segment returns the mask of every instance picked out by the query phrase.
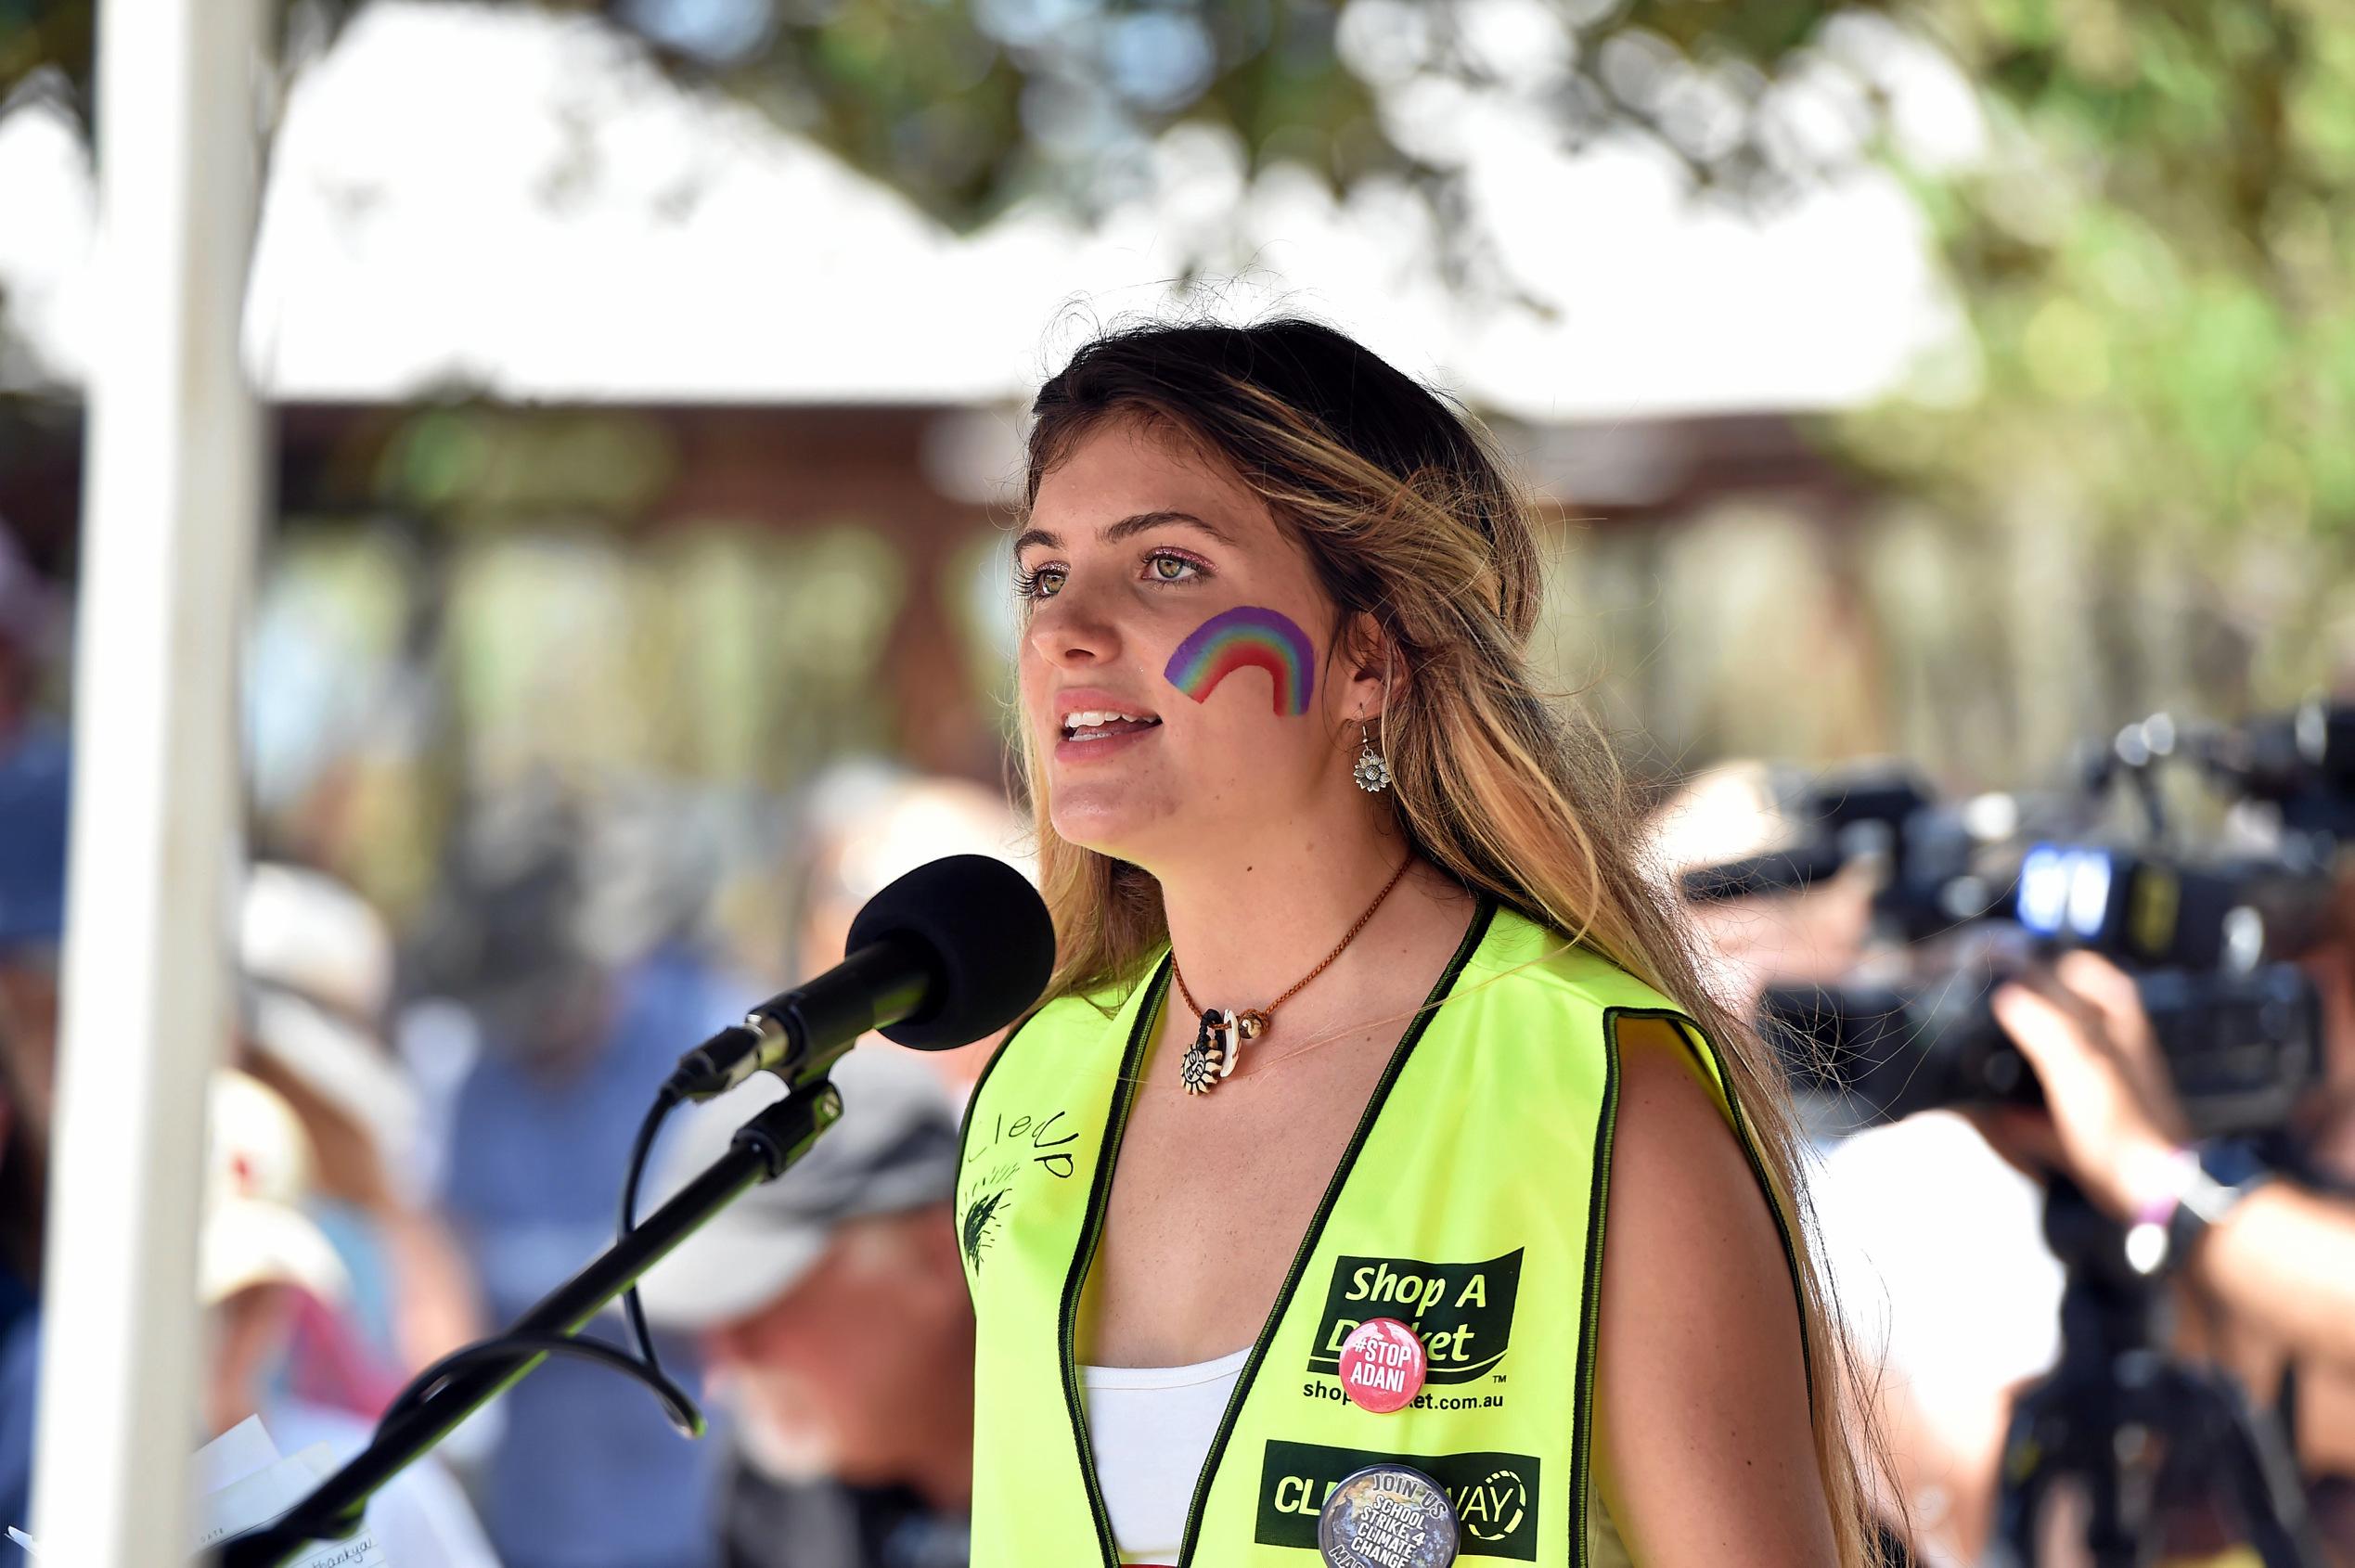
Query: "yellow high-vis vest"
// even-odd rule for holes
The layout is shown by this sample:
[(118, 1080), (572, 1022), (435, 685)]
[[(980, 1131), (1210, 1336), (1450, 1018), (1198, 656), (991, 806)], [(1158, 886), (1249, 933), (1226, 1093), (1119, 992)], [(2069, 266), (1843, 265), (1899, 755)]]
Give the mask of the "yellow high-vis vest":
[[(1739, 1107), (1725, 1102), (1724, 1073), (1697, 1025), (1667, 999), (1609, 961), (1485, 897), (1428, 1001), (1395, 1047), (1242, 1371), (1192, 1493), (1180, 1568), (1315, 1568), (1319, 1511), (1330, 1488), (1359, 1469), (1396, 1460), (1435, 1479), (1455, 1509), (1463, 1558), (1584, 1565), (1599, 1276), (1617, 1080), (1615, 1021), (1637, 1016), (1668, 1019), (1695, 1052), (1766, 1184)], [(1070, 1568), (1119, 1562), (1089, 1449), (1074, 1347), (1082, 1289), (1099, 1240), (1119, 1142), (1168, 982), (1166, 954), (1126, 993), (1059, 998), (1041, 1009), (997, 1053), (977, 1089), (964, 1125), (956, 1213), (977, 1323), (973, 1568)], [(1425, 1386), (1407, 1408), (1379, 1415), (1346, 1399), (1338, 1374), (1342, 1340), (1373, 1317), (1412, 1325), (1429, 1356)]]

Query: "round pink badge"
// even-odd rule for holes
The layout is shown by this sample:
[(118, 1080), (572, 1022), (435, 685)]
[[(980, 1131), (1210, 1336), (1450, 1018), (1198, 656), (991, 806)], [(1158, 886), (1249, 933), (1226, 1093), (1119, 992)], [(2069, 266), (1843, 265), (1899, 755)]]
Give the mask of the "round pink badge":
[(1362, 1323), (1345, 1339), (1339, 1356), (1339, 1370), (1345, 1395), (1359, 1407), (1377, 1413), (1393, 1413), (1408, 1406), (1423, 1387), (1428, 1361), (1422, 1343), (1411, 1327), (1395, 1318), (1373, 1318)]

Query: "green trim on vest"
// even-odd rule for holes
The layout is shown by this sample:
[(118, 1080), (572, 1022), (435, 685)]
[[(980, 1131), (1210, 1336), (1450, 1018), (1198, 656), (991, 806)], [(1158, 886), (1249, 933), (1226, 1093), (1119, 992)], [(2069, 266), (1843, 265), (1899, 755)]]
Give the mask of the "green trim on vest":
[[(1425, 1469), (1448, 1491), (1464, 1526), (1464, 1558), (1585, 1564), (1600, 1273), (1619, 1075), (1616, 1021), (1636, 1016), (1669, 1020), (1705, 1067), (1761, 1180), (1765, 1175), (1712, 1046), (1690, 1018), (1626, 971), (1485, 896), (1429, 998), (1391, 1052), (1245, 1361), (1192, 1491), (1180, 1568), (1314, 1568), (1317, 1506), (1344, 1473), (1391, 1458)], [(1119, 1562), (1090, 1454), (1075, 1356), (1075, 1325), (1139, 1074), (1168, 985), (1166, 953), (1127, 991), (1055, 999), (1016, 1030), (986, 1068), (965, 1117), (956, 1209), (976, 1316), (974, 1568), (1059, 1568)], [(1433, 1357), (1425, 1390), (1405, 1411), (1377, 1416), (1345, 1399), (1332, 1355), (1351, 1326), (1375, 1315), (1413, 1322)]]

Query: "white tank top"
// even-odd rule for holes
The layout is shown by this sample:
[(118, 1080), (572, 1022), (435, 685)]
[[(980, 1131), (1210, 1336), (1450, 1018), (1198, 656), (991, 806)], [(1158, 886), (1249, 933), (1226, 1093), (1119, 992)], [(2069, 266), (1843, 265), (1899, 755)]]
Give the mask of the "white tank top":
[(1146, 1369), (1078, 1367), (1096, 1474), (1123, 1564), (1176, 1564), (1196, 1480), (1251, 1345), (1213, 1360), (1184, 1367)]
[[(1122, 1563), (1167, 1568), (1178, 1560), (1192, 1489), (1251, 1345), (1224, 1356), (1190, 1366), (1162, 1369), (1078, 1367), (1097, 1477)], [(1596, 1568), (1631, 1568), (1630, 1558), (1590, 1476), (1588, 1484), (1589, 1562)]]

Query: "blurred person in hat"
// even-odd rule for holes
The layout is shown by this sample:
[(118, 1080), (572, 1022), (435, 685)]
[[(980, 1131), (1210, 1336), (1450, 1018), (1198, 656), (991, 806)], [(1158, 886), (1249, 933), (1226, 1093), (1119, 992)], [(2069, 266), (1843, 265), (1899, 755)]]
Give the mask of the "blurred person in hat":
[(487, 1327), (463, 1252), (444, 1223), (426, 1205), (416, 1153), (419, 1095), (382, 1036), (394, 971), (392, 938), (380, 917), (354, 890), (322, 873), (289, 865), (263, 864), (251, 868), (242, 904), (238, 944), (245, 995), (239, 1045), (244, 1069), (278, 1092), (301, 1119), (319, 1163), (310, 1208), (354, 1279), (353, 1312), (370, 1367), (355, 1366), (341, 1346), (308, 1346), (301, 1359), (339, 1388), (325, 1396), (372, 1414), (407, 1375), (486, 1333)]
[[(372, 1437), (372, 1422), (288, 1393), (282, 1382), (297, 1321), (308, 1304), (336, 1309), (349, 1300), (351, 1279), (332, 1244), (304, 1211), (315, 1166), (301, 1119), (282, 1098), (254, 1077), (226, 1069), (215, 1074), (210, 1090), (208, 1169), (199, 1251), (199, 1297), (211, 1318), (214, 1343), (203, 1391), (205, 1429), (214, 1435), (256, 1414), (282, 1453), (325, 1443), (340, 1461), (356, 1454)], [(429, 1456), (397, 1475), (367, 1504), (367, 1520), (388, 1561), (404, 1568), (495, 1568), (496, 1561), (466, 1499), (445, 1470)]]
[[(1809, 1129), (1820, 1245), (1829, 1267), (1831, 1305), (1857, 1342), (1860, 1362), (1874, 1375), (1849, 1396), (1864, 1402), (1852, 1424), (1885, 1434), (1887, 1474), (1865, 1460), (1870, 1446), (1860, 1446), (1860, 1463), (1885, 1530), (1920, 1550), (1912, 1536), (1934, 1530), (1945, 1514), (1942, 1491), (1957, 1464), (1921, 1408), (1911, 1355), (1928, 1342), (1896, 1337), (1891, 1323), (1892, 1281), (1882, 1266), (1884, 1252), (1911, 1234), (1880, 1200), (1901, 1193), (1913, 1216), (1935, 1205), (1946, 1223), (1960, 1223), (1937, 1196), (1944, 1189), (1926, 1174), (1960, 1155), (2011, 1180), (2020, 1203), (2033, 1202), (2033, 1189), (1992, 1158), (1957, 1117), (1939, 1112), (1836, 1139)], [(1703, 978), (1731, 1009), (1752, 1015), (1769, 985), (1833, 984), (1858, 965), (1872, 933), (1872, 909), (1879, 870), (1869, 859), (1857, 857), (1831, 876), (1797, 890), (1691, 901)], [(1666, 792), (1647, 818), (1646, 859), (1665, 888), (1679, 888), (1685, 874), (1803, 849), (1808, 829), (1793, 807), (1808, 784), (1801, 770), (1756, 759), (1732, 759), (1707, 766)], [(2035, 1314), (2057, 1310), (2057, 1292), (2040, 1303), (2030, 1297), (2020, 1314), (1995, 1314), (1988, 1326), (1998, 1337), (2045, 1343), (2050, 1332)], [(1973, 1366), (1985, 1357), (1961, 1351), (1952, 1359)]]
[[(1769, 984), (1832, 982), (1855, 965), (1869, 932), (1875, 871), (1867, 861), (1849, 861), (1833, 878), (1796, 895), (1759, 894), (1692, 902), (1690, 913), (1706, 945), (1704, 974), (1728, 1005), (1747, 1013)], [(1797, 772), (1756, 760), (1736, 760), (1709, 766), (1669, 791), (1648, 817), (1648, 853), (1654, 874), (1671, 888), (1688, 872), (1798, 849), (1804, 830), (1786, 803), (1803, 782)]]
[[(642, 1115), (681, 1053), (775, 988), (718, 974), (686, 923), (690, 915), (606, 923), (596, 918), (622, 868), (588, 864), (584, 847), (599, 840), (595, 806), (552, 780), (485, 796), (469, 811), (436, 904), (419, 926), (414, 1000), (404, 1018), (403, 1054), (442, 1087), (426, 1098), (434, 1200), (464, 1246), (493, 1322), (508, 1324), (613, 1243), (615, 1198)], [(604, 1369), (560, 1361), (536, 1369), (484, 1412), (496, 1424), (476, 1492), (492, 1538), (511, 1568), (710, 1568), (715, 1552), (702, 1516), (719, 1478), (714, 1445), (681, 1442), (643, 1389)], [(689, 1388), (694, 1371), (691, 1345), (658, 1340), (659, 1354)]]
[[(855, 1048), (833, 1071), (844, 1114), (784, 1176), (751, 1189), (657, 1266), (642, 1283), (643, 1301), (652, 1320), (699, 1336), (714, 1394), (731, 1418), (731, 1472), (721, 1503), (727, 1568), (962, 1568), (968, 1559), (972, 1453), (973, 1331), (950, 1208), (956, 1170), (957, 1119), (938, 1080), (914, 1058), (887, 1046)], [(766, 1075), (694, 1111), (665, 1149), (654, 1191), (674, 1191), (726, 1151), (734, 1130), (783, 1091)]]
[[(1983, 1458), (2000, 1445), (2015, 1387), (2051, 1365), (2057, 1353), (2062, 1270), (2041, 1239), (2039, 1185), (2003, 1159), (1962, 1113), (1940, 1110), (1861, 1127), (1820, 1130), (1812, 1140), (1813, 1200), (1835, 1306), (1871, 1370), (1871, 1418), (1885, 1433), (1889, 1474), (1879, 1478), (1883, 1518), (1899, 1523), (1912, 1550), (1932, 1562), (1975, 1562), (1992, 1512), (1995, 1475)], [(1859, 857), (1830, 878), (1795, 890), (1697, 901), (1692, 906), (1705, 970), (1729, 1005), (1752, 1013), (1769, 985), (1835, 985), (1863, 960), (1872, 934), (1872, 904), (1885, 868)], [(1803, 849), (1809, 829), (1794, 807), (1811, 781), (1800, 769), (1744, 758), (1709, 766), (1669, 792), (1649, 818), (1655, 871), (1673, 887), (1684, 873)]]
[[(1036, 881), (1036, 860), (1019, 849), (1027, 830), (1001, 792), (961, 778), (923, 776), (882, 760), (860, 758), (831, 765), (810, 788), (804, 801), (800, 852), (790, 880), (795, 891), (791, 973), (812, 976), (842, 959), (851, 926), (863, 906), (886, 885), (930, 861), (955, 855), (979, 854), (1008, 861)], [(924, 1054), (923, 1063), (940, 1075), (960, 1101), (968, 1094), (1000, 1037), (993, 1035), (959, 1048)]]

